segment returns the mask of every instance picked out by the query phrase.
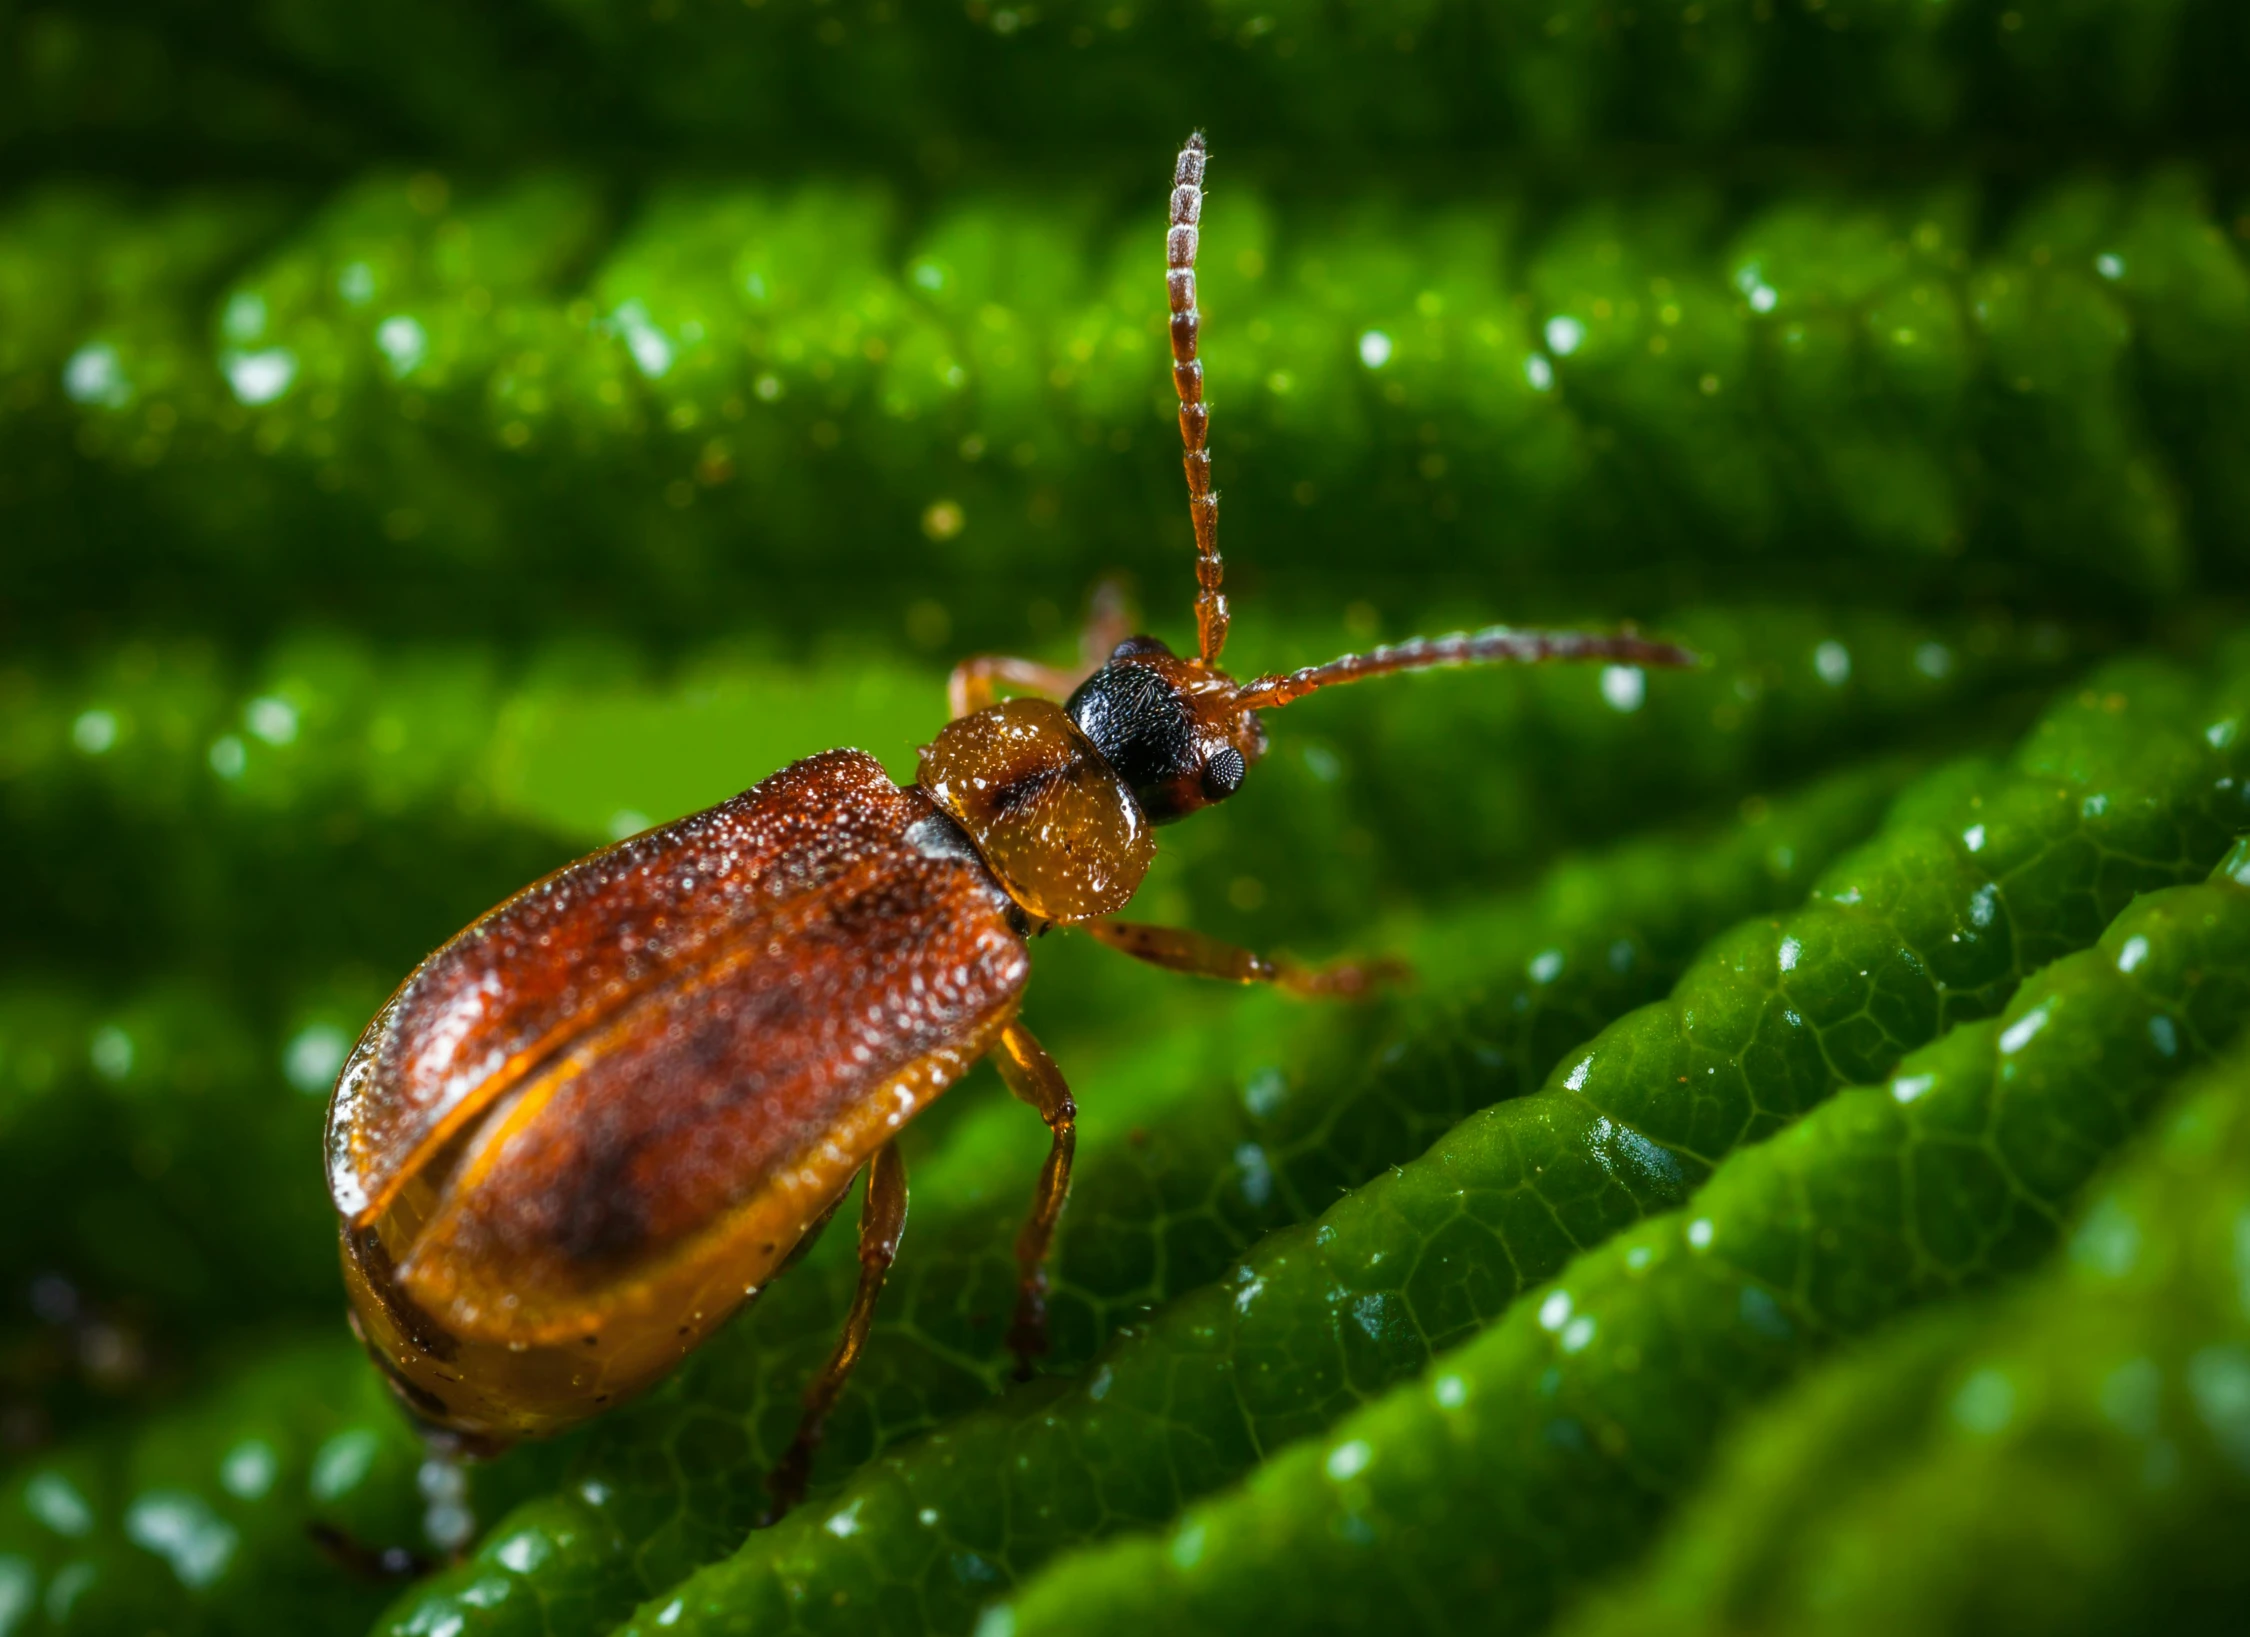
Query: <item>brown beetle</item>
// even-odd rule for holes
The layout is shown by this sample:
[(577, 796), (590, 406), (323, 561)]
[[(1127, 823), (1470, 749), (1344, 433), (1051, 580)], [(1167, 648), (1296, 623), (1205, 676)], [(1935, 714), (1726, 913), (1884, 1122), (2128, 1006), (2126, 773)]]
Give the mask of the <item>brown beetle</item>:
[(913, 1115), (985, 1056), (1051, 1129), (1053, 1143), (1017, 1246), (1021, 1287), (1010, 1342), (1025, 1373), (1045, 1347), (1044, 1258), (1069, 1185), (1075, 1110), (1063, 1075), (1017, 1018), (1032, 934), (1073, 925), (1126, 954), (1173, 970), (1317, 995), (1363, 991), (1371, 968), (1300, 968), (1182, 930), (1116, 922), (1152, 859), (1153, 829), (1233, 794), (1267, 746), (1259, 714), (1335, 683), (1446, 664), (1583, 658), (1682, 666), (1684, 650), (1634, 637), (1494, 630), (1402, 644), (1240, 684), (1217, 667), (1228, 625), (1209, 472), (1194, 270), (1206, 153), (1199, 133), (1178, 156), (1167, 237), (1170, 330), (1197, 557), (1199, 653), (1180, 658), (1153, 637), (1103, 637), (1088, 675), (998, 656), (967, 660), (951, 676), (952, 720), (921, 753), (917, 783), (901, 789), (868, 754), (838, 749), (794, 764), (727, 802), (604, 849), (519, 892), (421, 963), (373, 1020), (343, 1069), (329, 1111), (326, 1161), (356, 1325), (398, 1394), (424, 1423), (473, 1451), (564, 1428), (657, 1381), (786, 1266), (865, 1171), (858, 1290), (837, 1349), (809, 1391), (797, 1441), (770, 1480), (778, 1513), (801, 1493), (822, 1422), (858, 1356), (905, 1218), (905, 1176), (893, 1138)]

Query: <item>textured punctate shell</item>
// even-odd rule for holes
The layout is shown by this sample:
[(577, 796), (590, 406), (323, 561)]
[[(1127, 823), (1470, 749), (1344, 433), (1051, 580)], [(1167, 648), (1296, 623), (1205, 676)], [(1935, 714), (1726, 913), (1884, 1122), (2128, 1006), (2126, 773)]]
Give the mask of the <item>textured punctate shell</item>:
[(426, 961), (373, 1023), (343, 1074), (330, 1115), (331, 1186), (344, 1223), (347, 1272), (363, 1327), (424, 1415), (494, 1437), (561, 1424), (661, 1374), (768, 1278), (881, 1142), (976, 1060), (1011, 1014), (1028, 966), (1008, 901), (960, 834), (919, 792), (894, 787), (873, 758), (842, 750), (801, 762), (726, 803), (589, 857), (507, 901)]

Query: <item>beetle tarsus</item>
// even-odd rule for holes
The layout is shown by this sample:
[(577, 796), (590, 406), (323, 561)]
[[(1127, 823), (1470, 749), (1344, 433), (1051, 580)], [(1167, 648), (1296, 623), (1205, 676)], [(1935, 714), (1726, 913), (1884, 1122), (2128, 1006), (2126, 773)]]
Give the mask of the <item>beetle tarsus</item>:
[(767, 1477), (768, 1504), (752, 1524), (754, 1528), (765, 1529), (777, 1523), (803, 1499), (808, 1484), (812, 1460), (821, 1441), (823, 1428), (817, 1421), (801, 1425), (789, 1448)]
[(1039, 1360), (1049, 1351), (1046, 1272), (1044, 1265), (1035, 1267), (1020, 1283), (1015, 1311), (1008, 1338), (1008, 1346), (1016, 1361), (1012, 1379), (1020, 1383), (1035, 1379)]
[(308, 1522), (307, 1534), (332, 1562), (361, 1580), (378, 1583), (401, 1583), (425, 1577), (439, 1565), (432, 1559), (403, 1546), (374, 1547), (339, 1526), (321, 1521)]

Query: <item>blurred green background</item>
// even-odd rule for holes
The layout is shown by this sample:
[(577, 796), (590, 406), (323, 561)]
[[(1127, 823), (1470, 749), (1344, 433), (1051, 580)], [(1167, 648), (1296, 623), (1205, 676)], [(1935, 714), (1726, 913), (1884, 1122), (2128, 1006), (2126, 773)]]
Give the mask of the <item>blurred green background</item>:
[[(0, 1632), (599, 1631), (1077, 1629), (1098, 1608), (1169, 1630), (1395, 1619), (1437, 1629), (2222, 1629), (2246, 1593), (2222, 1543), (2250, 1508), (2250, 1211), (2231, 985), (2250, 978), (2226, 846), (2244, 828), (2250, 502), (2250, 14), (2228, 0), (939, 0), (533, 0), (0, 5), (0, 836), (15, 863), (0, 944)], [(1403, 949), (1419, 984), (1345, 1013), (1191, 986), (1050, 937), (1026, 1006), (1087, 1110), (1048, 1380), (1011, 1392), (996, 1311), (1044, 1135), (981, 1069), (912, 1133), (913, 1220), (873, 1346), (798, 1519), (747, 1532), (851, 1279), (849, 1245), (831, 1242), (663, 1390), (594, 1429), (449, 1480), (422, 1457), (345, 1331), (316, 1147), (327, 1086), (366, 1017), (417, 958), (506, 892), (592, 846), (723, 797), (811, 750), (858, 744), (907, 778), (964, 653), (1069, 658), (1091, 588), (1120, 579), (1157, 633), (1187, 642), (1192, 568), (1165, 350), (1160, 244), (1171, 157), (1190, 128), (1211, 134), (1201, 299), (1238, 673), (1486, 622), (1641, 623), (1708, 656), (1698, 672), (1457, 673), (1326, 695), (1274, 720), (1275, 752), (1234, 802), (1167, 833), (1136, 914), (1300, 954)], [(1569, 1293), (1765, 1187), (1732, 1283), (1630, 1300), (1685, 1330), (1572, 1329)], [(426, 1551), (469, 1507), (480, 1545), (419, 1587), (371, 1584), (320, 1555), (308, 1523)], [(1439, 1438), (1413, 1418), (1483, 1382), (1510, 1402), (1607, 1404)], [(1910, 1111), (1891, 1193), (1847, 1167), (1858, 1112)], [(2048, 1015), (2091, 1019), (2050, 1070), (2005, 1043)], [(1926, 1049), (1989, 1103), (1904, 1094)]]

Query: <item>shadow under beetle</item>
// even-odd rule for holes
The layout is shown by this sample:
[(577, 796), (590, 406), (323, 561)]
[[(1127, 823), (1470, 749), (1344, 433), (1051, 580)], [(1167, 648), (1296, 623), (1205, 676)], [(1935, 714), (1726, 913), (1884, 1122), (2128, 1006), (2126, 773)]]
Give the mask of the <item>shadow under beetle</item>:
[(905, 1220), (906, 1180), (894, 1137), (916, 1113), (985, 1056), (1053, 1134), (1016, 1252), (1021, 1278), (1009, 1343), (1025, 1375), (1046, 1346), (1044, 1259), (1069, 1186), (1076, 1109), (1062, 1073), (1017, 1018), (1032, 934), (1069, 925), (1132, 957), (1174, 970), (1312, 995), (1355, 995), (1376, 976), (1367, 966), (1303, 967), (1182, 930), (1115, 921), (1150, 867), (1155, 827), (1231, 796), (1268, 744), (1260, 715), (1335, 683), (1442, 665), (1571, 659), (1685, 666), (1692, 655), (1636, 636), (1494, 630), (1403, 643), (1240, 684), (1218, 667), (1228, 628), (1207, 444), (1195, 272), (1206, 148), (1198, 133), (1177, 158), (1166, 239), (1170, 337), (1196, 549), (1198, 653), (1179, 657), (1152, 636), (1125, 636), (1099, 603), (1088, 675), (996, 655), (966, 660), (950, 678), (952, 719), (920, 754), (917, 783), (902, 789), (864, 752), (836, 749), (796, 763), (726, 802), (610, 846), (522, 890), (423, 961), (376, 1016), (343, 1067), (328, 1113), (326, 1163), (355, 1325), (397, 1394), (431, 1431), (474, 1453), (570, 1426), (660, 1379), (787, 1265), (865, 1172), (857, 1289), (838, 1346), (806, 1394), (800, 1431), (769, 1481), (775, 1517), (802, 1495), (823, 1422), (858, 1358)]

